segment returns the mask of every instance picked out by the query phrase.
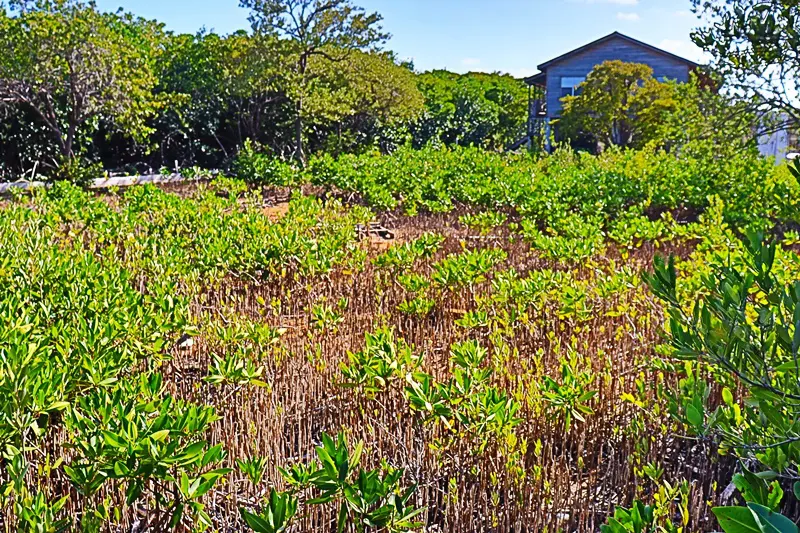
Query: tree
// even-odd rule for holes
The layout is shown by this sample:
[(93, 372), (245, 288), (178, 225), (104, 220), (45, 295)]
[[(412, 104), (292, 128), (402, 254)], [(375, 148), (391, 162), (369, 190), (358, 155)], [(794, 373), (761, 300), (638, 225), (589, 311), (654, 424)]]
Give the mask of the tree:
[(361, 8), (353, 5), (350, 0), (241, 0), (240, 5), (251, 10), (250, 21), (255, 32), (277, 36), (288, 40), (291, 45), (294, 67), (292, 75), (288, 77), (287, 93), (294, 102), (296, 110), (295, 129), (296, 158), (302, 162), (305, 158), (303, 144), (305, 110), (304, 105), (306, 100), (314, 96), (318, 74), (311, 59), (322, 58), (334, 63), (343, 62), (353, 50), (366, 50), (384, 43), (388, 38), (380, 26), (381, 16), (376, 13), (368, 14)]
[(461, 75), (442, 70), (425, 73), (419, 76), (418, 86), (425, 97), (426, 110), (423, 116), (414, 127), (416, 145), (421, 146), (433, 141), (448, 144), (483, 146), (489, 148), (501, 148), (515, 141), (524, 133), (527, 117), (527, 90), (522, 82), (509, 75), (478, 73), (472, 73)]
[(423, 112), (424, 100), (418, 88), (415, 73), (404, 66), (397, 64), (391, 53), (354, 51), (344, 63), (333, 63), (324, 58), (315, 58), (320, 62), (318, 83), (325, 83), (325, 89), (316, 91), (315, 97), (310, 99), (306, 108), (314, 118), (313, 125), (319, 139), (324, 140), (327, 148), (337, 152), (352, 151), (361, 147), (373, 147), (377, 144), (381, 149), (392, 149), (404, 137), (407, 125), (413, 121)]
[(675, 97), (676, 83), (662, 83), (653, 78), (653, 71), (648, 65), (618, 61), (605, 62), (595, 67), (580, 86), (580, 95), (562, 98), (563, 106), (562, 114), (558, 123), (560, 134), (572, 139), (582, 135), (589, 135), (603, 145), (630, 146), (639, 146), (651, 139), (666, 116), (678, 107)]
[(133, 138), (144, 139), (150, 131), (146, 122), (159, 105), (152, 92), (156, 82), (152, 67), (154, 44), (162, 35), (161, 26), (122, 13), (110, 14), (99, 12), (94, 3), (77, 0), (39, 0), (35, 2), (17, 2), (14, 6), (17, 16), (9, 16), (4, 10), (0, 16), (0, 67), (0, 104), (29, 109), (46, 127), (56, 142), (62, 159), (71, 160), (78, 151), (76, 147), (85, 125), (107, 119)]
[[(800, 101), (798, 97), (800, 85), (800, 5), (797, 1), (775, 0), (693, 0), (694, 10), (708, 22), (706, 26), (695, 31), (692, 36), (695, 43), (713, 57), (713, 67), (725, 77), (732, 92), (748, 99), (752, 108), (764, 111), (771, 110), (793, 121), (800, 121)], [(769, 126), (781, 128), (782, 124), (773, 124)]]
[(713, 146), (715, 152), (728, 151), (735, 152), (755, 148), (756, 132), (753, 125), (757, 123), (756, 116), (745, 102), (716, 89), (722, 84), (693, 73), (688, 83), (674, 84), (672, 97), (676, 102), (676, 106), (670, 106), (669, 112), (656, 117), (644, 118), (656, 129), (650, 129), (648, 133), (649, 142), (656, 142), (659, 146), (669, 149), (684, 147), (690, 144), (704, 143), (709, 146)]
[[(721, 453), (741, 458), (743, 473), (734, 476), (733, 483), (747, 503), (747, 507), (717, 507), (713, 510), (725, 532), (769, 531), (798, 533), (798, 528), (791, 520), (779, 514), (784, 493), (778, 478), (795, 482), (793, 493), (799, 496), (800, 439), (800, 283), (780, 271), (780, 257), (785, 253), (776, 243), (765, 240), (765, 233), (750, 231), (742, 247), (735, 245), (713, 258), (703, 276), (697, 298), (686, 298), (680, 294), (675, 259), (656, 258), (654, 274), (643, 276), (653, 292), (665, 305), (668, 318), (667, 339), (674, 359), (709, 367), (708, 373), (721, 389), (722, 402), (714, 407), (709, 400), (710, 385), (697, 375), (697, 381), (680, 395), (672, 410), (687, 423), (687, 427), (701, 438), (713, 436), (718, 439)], [(800, 167), (789, 167), (795, 178), (800, 178)], [(755, 475), (750, 469), (762, 470)]]
[[(287, 68), (282, 43), (270, 36), (248, 34), (244, 30), (225, 36), (203, 32), (193, 35), (171, 36), (163, 62), (159, 69), (159, 90), (176, 98), (171, 99), (172, 104), (160, 118), (162, 143), (176, 149), (187, 149), (192, 160), (198, 157), (220, 164), (248, 139), (263, 141), (265, 123), (275, 124), (273, 110), (287, 99), (283, 91), (281, 72)], [(282, 137), (275, 131), (270, 131), (277, 137)]]

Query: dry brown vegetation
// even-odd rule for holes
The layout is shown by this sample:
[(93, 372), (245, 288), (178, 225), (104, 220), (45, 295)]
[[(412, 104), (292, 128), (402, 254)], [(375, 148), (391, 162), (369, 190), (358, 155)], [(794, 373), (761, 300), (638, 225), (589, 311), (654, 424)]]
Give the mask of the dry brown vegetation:
[[(424, 371), (443, 379), (448, 373), (448, 354), (451, 344), (473, 337), (492, 347), (488, 329), (468, 331), (453, 322), (476, 307), (476, 298), (491, 295), (491, 281), (449, 291), (429, 317), (408, 317), (396, 309), (408, 294), (390, 278), (379, 284), (377, 270), (369, 263), (362, 272), (340, 272), (314, 279), (284, 279), (258, 283), (227, 280), (222, 287), (204, 295), (195, 308), (204, 323), (223, 321), (233, 315), (287, 330), (279, 344), (256, 356), (268, 362), (268, 387), (214, 387), (201, 381), (212, 355), (226, 349), (200, 337), (190, 350), (178, 351), (164, 374), (178, 396), (215, 405), (222, 418), (214, 424), (212, 442), (223, 442), (231, 457), (266, 456), (271, 464), (264, 486), (284, 486), (276, 467), (310, 459), (323, 431), (334, 434), (343, 428), (353, 440), (365, 440), (368, 458), (382, 458), (406, 470), (407, 479), (419, 484), (417, 504), (428, 508), (424, 516), (429, 531), (595, 531), (617, 504), (629, 504), (634, 497), (644, 497), (655, 487), (634, 472), (649, 461), (665, 467), (667, 480), (686, 479), (692, 482), (692, 529), (711, 530), (708, 501), (716, 501), (730, 478), (732, 462), (718, 457), (706, 444), (678, 439), (664, 431), (669, 416), (651, 411), (650, 404), (659, 404), (658, 389), (671, 379), (648, 364), (660, 337), (661, 317), (657, 306), (641, 285), (607, 298), (592, 297), (590, 319), (560, 316), (558, 297), (531, 311), (529, 323), (516, 325), (511, 334), (501, 336), (514, 357), (491, 352), (500, 365), (492, 378), (496, 385), (514, 393), (523, 403), (514, 458), (495, 442), (482, 453), (476, 451), (476, 442), (462, 435), (442, 449), (432, 448), (448, 432), (441, 427), (422, 425), (399, 390), (390, 390), (371, 399), (337, 386), (347, 351), (361, 350), (365, 333), (384, 323), (425, 356)], [(611, 274), (621, 257), (614, 248), (588, 265), (572, 267), (542, 259), (503, 229), (483, 238), (458, 223), (458, 215), (388, 216), (384, 223), (410, 240), (432, 230), (448, 237), (434, 258), (416, 264), (415, 271), (428, 274), (435, 262), (466, 247), (499, 246), (509, 254), (501, 268), (515, 268), (523, 277), (533, 270), (573, 270), (576, 279), (591, 280), (600, 272)], [(537, 386), (543, 375), (559, 376), (559, 359), (572, 343), (588, 358), (599, 394), (591, 403), (595, 413), (565, 432), (562, 419), (546, 417), (537, 403)], [(235, 517), (239, 506), (256, 506), (260, 494), (240, 476), (232, 478), (212, 504), (216, 517)], [(319, 302), (333, 303), (346, 297), (348, 308), (335, 331), (319, 332), (311, 321), (310, 307)], [(323, 531), (331, 528), (331, 512), (319, 511), (302, 519), (300, 531)], [(638, 270), (650, 267), (655, 249), (647, 245), (630, 256), (625, 264)], [(632, 394), (648, 405), (647, 411), (621, 399), (624, 393)], [(662, 251), (688, 255), (693, 246), (680, 243)], [(384, 246), (367, 242), (374, 257)], [(509, 463), (521, 469), (522, 474), (509, 473)], [(643, 396), (637, 389), (637, 378), (644, 387)]]
[[(195, 404), (213, 406), (218, 416), (203, 438), (210, 444), (222, 444), (227, 455), (220, 465), (234, 469), (201, 500), (217, 531), (243, 531), (240, 509), (260, 510), (268, 490), (288, 488), (279, 468), (313, 460), (321, 435), (344, 432), (350, 442), (364, 441), (363, 467), (376, 468), (384, 461), (403, 470), (403, 485), (418, 485), (412, 504), (425, 509), (420, 518), (426, 532), (596, 531), (618, 504), (628, 506), (636, 499), (650, 502), (665, 482), (689, 484), (685, 517), (673, 508), (673, 519), (686, 521), (686, 531), (714, 531), (710, 505), (730, 502), (728, 486), (736, 462), (719, 454), (712, 440), (694, 437), (668, 413), (669, 389), (674, 389), (681, 375), (657, 354), (664, 318), (660, 307), (639, 277), (651, 267), (655, 254), (674, 254), (690, 265), (703, 259), (696, 255), (700, 234), (716, 231), (700, 226), (657, 241), (625, 246), (611, 242), (595, 257), (572, 261), (551, 259), (518, 235), (514, 212), (492, 229), (467, 227), (464, 216), (475, 211), (462, 207), (446, 214), (384, 212), (376, 221), (395, 237), (392, 241), (373, 235), (343, 246), (356, 261), (338, 261), (330, 270), (308, 273), (295, 259), (279, 260), (268, 273), (193, 277), (178, 269), (179, 291), (190, 296), (191, 321), (197, 329), (190, 342), (178, 343), (160, 368), (168, 394)], [(101, 239), (117, 247), (116, 255), (132, 273), (136, 290), (147, 295), (156, 290), (151, 272), (167, 259), (140, 254), (188, 231), (188, 244), (165, 243), (166, 250), (191, 246), (200, 235), (181, 217), (222, 226), (218, 242), (242, 244), (238, 217), (251, 217), (256, 229), (283, 224), (287, 236), (296, 225), (312, 237), (305, 243), (313, 249), (331, 236), (324, 228), (355, 210), (327, 197), (309, 221), (281, 190), (229, 196), (216, 188), (172, 187), (164, 197), (145, 190), (122, 196), (95, 196), (101, 205), (70, 211), (37, 198), (24, 208), (62, 216), (56, 231), (58, 246), (76, 245), (101, 255), (102, 247), (91, 248), (108, 229), (95, 221), (141, 204), (129, 229)], [(518, 424), (496, 431), (479, 431), (467, 425), (438, 420), (412, 408), (406, 388), (411, 375), (403, 376), (375, 392), (343, 386), (348, 353), (364, 350), (366, 334), (386, 327), (423, 358), (420, 370), (441, 384), (453, 377), (452, 345), (472, 339), (489, 351), (483, 367), (492, 369), (490, 384), (516, 404)], [(153, 531), (154, 501), (143, 498), (126, 506), (123, 481), (111, 480), (96, 494), (84, 499), (60, 468), (29, 476), (50, 498), (69, 495), (64, 512), (77, 520), (89, 507), (105, 500), (120, 512), (103, 526), (110, 531)], [(493, 249), (500, 261), (468, 283), (433, 282), (443, 261)], [(582, 378), (581, 390), (597, 394), (582, 402), (586, 410), (568, 420), (546, 395), (545, 380), (566, 384), (565, 367)], [(432, 256), (418, 258), (406, 268), (381, 267), (374, 259), (432, 233), (444, 238)], [(257, 380), (209, 381), (215, 360), (234, 355), (264, 370)], [(61, 457), (68, 465), (80, 457), (63, 446), (80, 437), (55, 419), (41, 446), (43, 457)], [(300, 511), (291, 531), (335, 531), (336, 510), (325, 504)], [(400, 278), (409, 272), (431, 282), (432, 309), (415, 314), (400, 308), (414, 296)], [(237, 467), (236, 460), (263, 456), (268, 464), (263, 480), (255, 487)], [(268, 332), (275, 342), (256, 342), (253, 327)], [(479, 312), (487, 313), (484, 322), (468, 325), (463, 318)], [(163, 208), (137, 203), (139, 195), (151, 202), (179, 202)], [(358, 233), (346, 217), (347, 228), (335, 230), (353, 240)], [(326, 323), (314, 313), (326, 308), (334, 317)], [(146, 361), (122, 378), (129, 379), (146, 368)], [(193, 257), (174, 256), (192, 267)], [(720, 402), (716, 388), (709, 403)], [(141, 249), (133, 245), (139, 241), (152, 243)], [(653, 477), (646, 468), (664, 471)]]

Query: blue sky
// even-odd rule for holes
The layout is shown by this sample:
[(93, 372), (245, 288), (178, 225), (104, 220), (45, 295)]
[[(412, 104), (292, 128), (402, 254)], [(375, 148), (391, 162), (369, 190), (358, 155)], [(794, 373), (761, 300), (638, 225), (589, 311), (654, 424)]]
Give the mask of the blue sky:
[[(616, 30), (693, 60), (702, 60), (702, 54), (691, 42), (689, 35), (698, 22), (691, 9), (691, 0), (354, 0), (367, 10), (380, 12), (384, 17), (384, 28), (394, 36), (386, 46), (403, 59), (413, 59), (418, 70), (441, 68), (462, 72), (473, 70), (509, 72), (519, 77), (533, 74), (540, 63)], [(238, 0), (97, 0), (100, 8), (112, 10), (120, 6), (141, 16), (161, 20), (170, 30), (193, 33), (202, 27), (225, 33), (248, 27), (247, 11), (238, 7)]]

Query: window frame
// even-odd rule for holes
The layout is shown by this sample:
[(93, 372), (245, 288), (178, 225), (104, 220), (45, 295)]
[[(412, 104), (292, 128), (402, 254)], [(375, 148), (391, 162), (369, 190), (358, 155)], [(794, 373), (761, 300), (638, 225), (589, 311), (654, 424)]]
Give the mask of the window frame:
[[(580, 95), (582, 91), (577, 87), (582, 83), (586, 81), (586, 76), (562, 76), (560, 80), (560, 98), (563, 98), (567, 96), (576, 96)], [(566, 89), (569, 92), (565, 92)]]

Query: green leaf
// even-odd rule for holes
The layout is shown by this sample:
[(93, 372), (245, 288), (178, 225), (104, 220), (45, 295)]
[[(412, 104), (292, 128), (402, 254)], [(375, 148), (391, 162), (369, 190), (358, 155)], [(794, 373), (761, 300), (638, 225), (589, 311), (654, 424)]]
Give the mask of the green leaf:
[(135, 501), (136, 501), (141, 494), (143, 489), (142, 481), (135, 481), (130, 483), (126, 491), (126, 504), (130, 505)]
[(166, 430), (157, 431), (150, 435), (150, 439), (159, 442), (163, 441), (170, 433), (170, 430)]
[(760, 522), (762, 533), (798, 533), (798, 527), (790, 520), (784, 516), (775, 512), (768, 508), (758, 504), (750, 503), (748, 507)]
[(249, 512), (241, 508), (240, 513), (245, 522), (251, 529), (257, 533), (274, 533), (268, 522), (259, 516)]
[(183, 464), (191, 463), (193, 461), (199, 458), (205, 449), (206, 443), (205, 441), (198, 441), (186, 447), (183, 452), (177, 459)]
[(180, 480), (180, 488), (181, 492), (185, 497), (189, 497), (189, 480), (188, 476), (186, 472), (182, 472)]
[(184, 507), (183, 503), (177, 503), (170, 521), (170, 525), (172, 529), (176, 528), (181, 521), (183, 515)]
[(350, 458), (349, 465), (351, 470), (355, 469), (358, 465), (363, 451), (364, 443), (362, 440), (356, 446), (354, 451)]
[(130, 470), (125, 463), (120, 461), (116, 461), (113, 468), (116, 476), (122, 477), (130, 475)]
[(70, 403), (65, 401), (57, 401), (53, 403), (47, 408), (47, 411), (61, 411), (69, 407)]
[(733, 396), (731, 391), (729, 388), (725, 387), (722, 392), (722, 398), (726, 405), (731, 406), (733, 403)]
[(628, 530), (616, 519), (612, 517), (608, 519), (607, 524), (601, 526), (601, 533), (626, 533)]
[(327, 494), (322, 496), (305, 501), (307, 505), (315, 505), (324, 504), (332, 501), (335, 495), (333, 494)]
[(771, 481), (777, 479), (778, 475), (776, 472), (772, 471), (763, 471), (765, 472), (761, 472), (754, 474), (759, 478), (764, 480)]
[(746, 507), (717, 507), (712, 509), (719, 522), (721, 527), (725, 533), (763, 533), (752, 512)]
[(346, 526), (348, 513), (347, 510), (347, 506), (345, 501), (342, 501), (337, 522), (337, 533), (342, 533)]
[(689, 404), (686, 409), (686, 413), (688, 421), (695, 427), (698, 428), (702, 427), (704, 419), (703, 415), (693, 404)]
[(108, 445), (117, 448), (123, 448), (127, 446), (127, 443), (118, 435), (114, 433), (107, 431), (103, 431), (102, 434), (103, 434), (104, 442)]
[(793, 360), (787, 361), (775, 367), (775, 372), (795, 372), (798, 368), (798, 363)]

